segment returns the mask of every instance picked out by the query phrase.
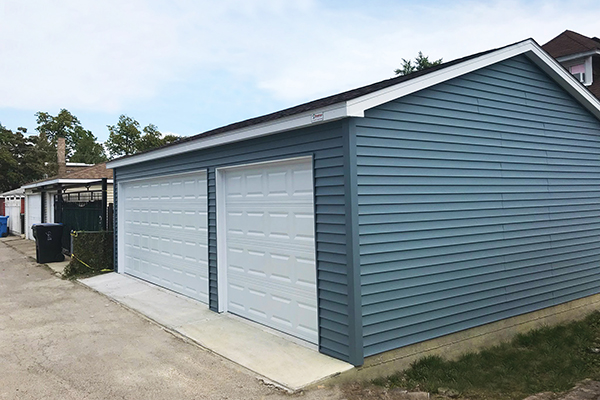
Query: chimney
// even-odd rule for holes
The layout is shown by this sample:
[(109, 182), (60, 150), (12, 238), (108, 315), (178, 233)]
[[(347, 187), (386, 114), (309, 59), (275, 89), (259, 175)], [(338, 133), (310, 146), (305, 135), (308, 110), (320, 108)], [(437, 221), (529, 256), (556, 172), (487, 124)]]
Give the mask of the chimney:
[(64, 137), (57, 137), (57, 152), (58, 174), (59, 177), (64, 177), (66, 174), (66, 145)]

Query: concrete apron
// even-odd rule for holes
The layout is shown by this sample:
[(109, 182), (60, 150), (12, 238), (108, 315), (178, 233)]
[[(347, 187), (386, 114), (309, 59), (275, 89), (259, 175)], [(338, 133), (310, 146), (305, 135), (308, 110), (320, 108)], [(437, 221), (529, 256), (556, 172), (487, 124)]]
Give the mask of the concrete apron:
[(188, 338), (207, 349), (242, 366), (259, 375), (266, 381), (291, 391), (296, 391), (338, 374), (353, 369), (352, 365), (325, 355), (296, 343), (260, 325), (243, 321), (239, 318), (228, 314), (220, 314), (213, 312), (204, 304), (129, 276), (116, 273), (111, 273), (79, 280), (79, 282), (158, 323), (168, 329)]

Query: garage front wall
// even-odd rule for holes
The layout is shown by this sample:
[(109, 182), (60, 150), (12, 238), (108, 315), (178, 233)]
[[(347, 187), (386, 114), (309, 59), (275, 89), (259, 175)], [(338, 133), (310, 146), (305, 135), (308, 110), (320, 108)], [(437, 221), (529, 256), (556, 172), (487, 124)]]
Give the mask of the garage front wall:
[(374, 354), (577, 299), (600, 292), (600, 122), (524, 56), (518, 56), (369, 110), (363, 118), (355, 118), (363, 327), (365, 356)]
[[(219, 310), (217, 287), (216, 184), (215, 169), (267, 161), (274, 161), (297, 157), (311, 156), (313, 164), (317, 278), (319, 324), (319, 347), (321, 352), (346, 361), (357, 363), (362, 363), (362, 354), (357, 354), (356, 338), (350, 335), (353, 311), (348, 294), (355, 291), (347, 286), (353, 284), (352, 278), (347, 276), (350, 269), (348, 264), (345, 191), (347, 177), (344, 173), (349, 159), (344, 156), (347, 145), (347, 122), (333, 122), (327, 124), (202, 150), (186, 153), (176, 156), (117, 168), (114, 172), (117, 183), (129, 180), (206, 169), (208, 176), (208, 236), (209, 258), (209, 304), (212, 311)], [(117, 200), (115, 207), (120, 207)], [(120, 228), (115, 223), (115, 230)]]

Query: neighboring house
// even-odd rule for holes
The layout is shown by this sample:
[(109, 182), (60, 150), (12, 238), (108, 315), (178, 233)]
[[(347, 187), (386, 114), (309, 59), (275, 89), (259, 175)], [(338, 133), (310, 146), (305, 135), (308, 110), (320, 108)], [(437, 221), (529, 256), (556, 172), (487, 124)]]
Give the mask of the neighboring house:
[(562, 33), (541, 47), (559, 62), (593, 93), (596, 97), (600, 98), (600, 39), (596, 37), (590, 38), (569, 30), (567, 30)]
[[(55, 177), (45, 180), (28, 184), (22, 187), (25, 191), (26, 238), (33, 240), (32, 224), (46, 222), (64, 222), (65, 216), (60, 216), (60, 211), (65, 204), (74, 202), (85, 203), (101, 199), (102, 180), (106, 178), (107, 192), (107, 205), (113, 203), (112, 188), (113, 184), (112, 177), (112, 170), (106, 168), (105, 162), (74, 172), (63, 178)], [(57, 200), (59, 193), (62, 206)]]
[(106, 168), (106, 163), (93, 165), (65, 163), (64, 150), (64, 138), (59, 138), (58, 153), (59, 174), (51, 178), (27, 184), (21, 187), (25, 190), (25, 230), (26, 238), (33, 240), (32, 224), (46, 222), (66, 222), (65, 217), (61, 213), (66, 203), (80, 203), (82, 208), (86, 203), (101, 199), (102, 181), (106, 181), (107, 205), (113, 203), (112, 188), (112, 170)]
[(200, 134), (154, 150), (108, 162), (115, 175), (115, 264), (119, 273), (128, 274), (206, 303), (212, 311), (232, 313), (316, 345), (320, 352), (356, 365), (380, 353), (598, 294), (600, 286), (600, 102), (532, 39), (470, 56), (405, 76), (398, 77)]
[(4, 215), (9, 216), (8, 223), (8, 232), (13, 235), (20, 235), (25, 233), (21, 215), (25, 213), (24, 206), (25, 203), (24, 198), (24, 189), (18, 188), (13, 190), (6, 192), (0, 194), (0, 201), (3, 203), (4, 209), (0, 211), (0, 215)]

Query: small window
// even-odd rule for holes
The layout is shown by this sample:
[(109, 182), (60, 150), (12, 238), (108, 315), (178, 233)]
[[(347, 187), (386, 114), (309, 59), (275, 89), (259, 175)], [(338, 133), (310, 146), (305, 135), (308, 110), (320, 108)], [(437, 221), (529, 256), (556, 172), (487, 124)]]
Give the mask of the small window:
[(577, 78), (581, 83), (585, 83), (585, 64), (580, 64), (572, 66), (569, 69), (571, 74)]

